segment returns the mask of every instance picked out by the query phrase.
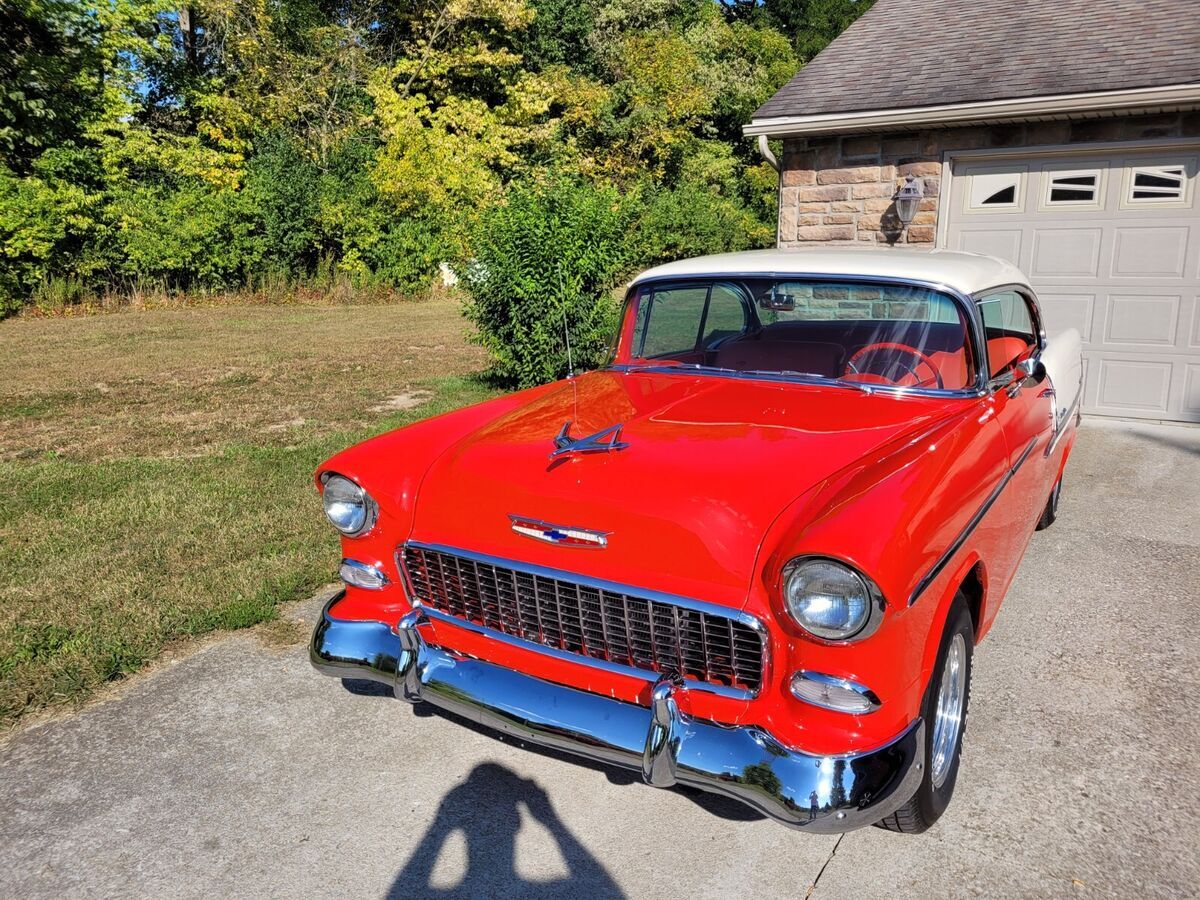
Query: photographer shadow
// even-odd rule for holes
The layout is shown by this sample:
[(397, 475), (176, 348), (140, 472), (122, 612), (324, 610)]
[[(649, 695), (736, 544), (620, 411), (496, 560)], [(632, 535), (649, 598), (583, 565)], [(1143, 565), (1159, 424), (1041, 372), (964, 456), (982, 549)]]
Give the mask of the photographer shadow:
[[(496, 762), (477, 765), (465, 782), (445, 794), (434, 819), (415, 850), (396, 877), (388, 893), (389, 900), (419, 896), (519, 896), (525, 898), (583, 895), (593, 898), (616, 898), (625, 896), (607, 872), (561, 821), (545, 791), (532, 779), (525, 779)], [(519, 875), (516, 866), (516, 838), (521, 825), (521, 807), (552, 836), (567, 870), (567, 877), (536, 882)], [(457, 831), (465, 840), (468, 858), (460, 881), (451, 888), (434, 885), (434, 868), (447, 841)]]

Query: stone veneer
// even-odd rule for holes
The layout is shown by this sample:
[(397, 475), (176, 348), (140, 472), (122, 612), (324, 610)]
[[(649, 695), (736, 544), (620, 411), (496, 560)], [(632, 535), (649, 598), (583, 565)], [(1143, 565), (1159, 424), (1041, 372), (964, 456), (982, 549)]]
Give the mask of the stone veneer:
[[(1079, 144), (1126, 140), (1200, 136), (1200, 111), (1146, 116), (924, 130), (916, 132), (785, 139), (781, 176), (778, 244), (782, 247), (802, 246), (813, 242), (844, 243), (864, 241), (932, 247), (935, 240), (943, 153), (952, 150), (1013, 149), (1029, 146)], [(909, 228), (900, 236), (892, 199), (909, 174), (923, 179), (925, 197)]]

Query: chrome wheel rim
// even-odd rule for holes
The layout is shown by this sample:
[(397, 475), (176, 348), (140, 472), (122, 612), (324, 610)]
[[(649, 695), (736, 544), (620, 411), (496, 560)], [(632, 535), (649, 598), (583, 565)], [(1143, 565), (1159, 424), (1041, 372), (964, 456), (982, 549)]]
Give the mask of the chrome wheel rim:
[(966, 691), (966, 645), (962, 633), (956, 633), (949, 647), (941, 675), (933, 729), (931, 769), (931, 779), (935, 788), (941, 788), (951, 768), (963, 721)]

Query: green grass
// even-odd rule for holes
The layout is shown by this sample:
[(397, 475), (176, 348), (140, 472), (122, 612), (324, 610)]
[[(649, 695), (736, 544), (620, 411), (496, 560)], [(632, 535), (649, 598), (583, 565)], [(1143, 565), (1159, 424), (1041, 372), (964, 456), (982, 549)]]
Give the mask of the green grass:
[[(184, 433), (184, 455), (175, 454), (161, 433), (155, 436), (156, 455), (112, 455), (113, 438), (94, 442), (104, 453), (59, 452), (45, 447), (12, 446), (7, 460), (0, 458), (0, 728), (9, 726), (33, 709), (84, 699), (102, 684), (136, 671), (172, 641), (217, 630), (243, 628), (276, 618), (280, 603), (309, 596), (317, 587), (334, 580), (338, 553), (336, 536), (324, 520), (311, 477), (316, 466), (335, 451), (375, 434), (491, 396), (493, 392), (470, 374), (471, 364), (454, 364), (465, 373), (408, 381), (398, 360), (398, 387), (419, 386), (432, 397), (412, 410), (365, 415), (370, 424), (345, 427), (343, 416), (312, 418), (283, 444), (275, 431), (265, 431), (261, 441), (238, 440), (243, 431), (234, 425), (217, 449), (197, 452)], [(289, 380), (289, 400), (303, 407), (305, 392), (357, 396), (353, 373), (319, 367), (310, 376)], [(0, 395), (0, 408), (11, 417), (44, 415), (46, 427), (64, 428), (54, 404)], [(206, 381), (207, 399), (241, 391), (261, 377), (252, 367), (246, 375)], [(136, 435), (139, 411), (114, 413), (107, 428), (128, 431), (129, 446), (143, 448)], [(368, 390), (359, 400), (364, 410), (381, 399)], [(177, 368), (162, 377), (179, 381), (184, 361)], [(130, 314), (126, 327), (139, 328), (138, 315)], [(225, 323), (235, 336), (240, 325)], [(90, 424), (105, 429), (103, 418)], [(234, 414), (243, 407), (231, 401)]]

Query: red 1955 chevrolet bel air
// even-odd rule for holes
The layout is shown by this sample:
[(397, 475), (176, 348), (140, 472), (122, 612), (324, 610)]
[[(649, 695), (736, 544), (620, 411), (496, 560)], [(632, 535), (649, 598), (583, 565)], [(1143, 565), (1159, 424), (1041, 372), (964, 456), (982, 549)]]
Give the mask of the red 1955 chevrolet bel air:
[(329, 459), (316, 474), (327, 516), (342, 535), (344, 591), (327, 606), (311, 642), (311, 661), (327, 675), (380, 680), (412, 702), (428, 702), (524, 740), (638, 770), (651, 786), (687, 785), (729, 795), (788, 825), (814, 832), (841, 832), (871, 824), (906, 832), (923, 832), (944, 812), (955, 786), (968, 706), (973, 648), (991, 626), (1034, 530), (1054, 522), (1065, 465), (1075, 439), (1081, 372), (1079, 335), (1069, 332), (1048, 343), (1035, 295), (1019, 269), (996, 259), (967, 253), (845, 249), (738, 253), (682, 261), (648, 270), (630, 285), (612, 361), (606, 368), (493, 400), (376, 437)]

